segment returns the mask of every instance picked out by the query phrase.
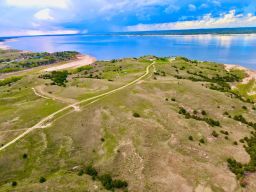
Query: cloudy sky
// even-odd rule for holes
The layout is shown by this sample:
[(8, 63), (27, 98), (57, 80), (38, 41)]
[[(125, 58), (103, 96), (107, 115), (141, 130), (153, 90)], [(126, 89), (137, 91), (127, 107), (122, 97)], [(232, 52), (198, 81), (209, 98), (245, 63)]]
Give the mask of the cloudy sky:
[(95, 32), (124, 31), (166, 30), (177, 29), (206, 28), (233, 27), (247, 27), (256, 26), (256, 0), (0, 0), (0, 36), (32, 35), (47, 34), (63, 34)]

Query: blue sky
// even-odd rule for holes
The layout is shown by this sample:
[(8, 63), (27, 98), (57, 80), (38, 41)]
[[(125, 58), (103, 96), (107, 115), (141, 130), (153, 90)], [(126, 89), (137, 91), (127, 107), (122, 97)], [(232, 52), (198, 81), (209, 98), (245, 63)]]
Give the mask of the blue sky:
[(131, 31), (162, 30), (201, 28), (238, 27), (249, 27), (256, 26), (256, 0), (0, 0), (0, 36), (32, 35), (47, 34), (100, 32), (117, 31)]

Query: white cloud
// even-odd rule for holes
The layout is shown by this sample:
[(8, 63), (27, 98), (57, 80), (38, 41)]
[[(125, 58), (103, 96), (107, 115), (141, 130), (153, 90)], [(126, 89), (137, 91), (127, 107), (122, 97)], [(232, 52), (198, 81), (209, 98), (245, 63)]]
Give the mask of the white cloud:
[(28, 35), (51, 35), (66, 34), (77, 34), (80, 32), (77, 30), (69, 30), (59, 29), (57, 30), (52, 30), (48, 31), (42, 30), (31, 30), (23, 31)]
[(204, 3), (202, 4), (201, 4), (199, 8), (202, 9), (208, 8), (208, 4)]
[(15, 7), (34, 7), (45, 8), (49, 7), (54, 8), (66, 9), (68, 8), (70, 4), (70, 0), (5, 0), (7, 5)]
[(219, 1), (215, 0), (211, 2), (216, 6), (221, 6), (221, 3)]
[(195, 11), (196, 10), (196, 6), (193, 4), (189, 4), (188, 7), (190, 11)]
[(54, 20), (54, 18), (51, 14), (51, 10), (47, 8), (45, 9), (43, 9), (34, 14), (34, 17), (39, 20)]
[(142, 31), (163, 30), (168, 30), (183, 29), (187, 29), (208, 28), (212, 28), (233, 27), (255, 27), (256, 25), (256, 16), (252, 14), (242, 15), (244, 14), (239, 14), (237, 15), (235, 10), (231, 10), (231, 11), (225, 14), (222, 14), (218, 17), (214, 17), (210, 14), (205, 15), (204, 17), (198, 20), (186, 21), (182, 21), (166, 23), (152, 24), (140, 24), (133, 26), (129, 26), (124, 30), (133, 31)]
[(75, 30), (58, 29), (52, 30), (38, 30), (29, 29), (25, 30), (18, 30), (8, 31), (4, 31), (0, 32), (0, 36), (4, 37), (7, 36), (25, 36), (42, 35), (51, 35), (68, 34), (77, 34), (81, 31)]

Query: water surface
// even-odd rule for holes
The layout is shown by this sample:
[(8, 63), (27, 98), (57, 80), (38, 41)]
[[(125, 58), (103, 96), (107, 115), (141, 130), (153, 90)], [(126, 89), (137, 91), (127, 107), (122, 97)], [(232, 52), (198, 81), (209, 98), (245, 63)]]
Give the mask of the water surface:
[(107, 60), (126, 57), (137, 57), (145, 55), (168, 56), (184, 56), (193, 59), (208, 61), (213, 61), (221, 63), (234, 64), (238, 64), (252, 69), (256, 69), (256, 34), (220, 35), (209, 35), (156, 35), (152, 36), (132, 35), (111, 35), (84, 35), (50, 36), (26, 37), (18, 38), (13, 41), (7, 41), (6, 44), (16, 49), (34, 51), (39, 52), (43, 51), (52, 52), (70, 50), (74, 50), (82, 53), (91, 55), (95, 57), (99, 60)]

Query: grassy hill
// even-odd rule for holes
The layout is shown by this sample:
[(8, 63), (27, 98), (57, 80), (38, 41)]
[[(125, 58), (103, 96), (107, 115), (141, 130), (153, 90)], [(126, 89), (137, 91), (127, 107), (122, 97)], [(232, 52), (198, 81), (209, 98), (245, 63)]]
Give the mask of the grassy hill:
[[(90, 66), (59, 72), (45, 73), (37, 69), (22, 74), (18, 79), (14, 77), (8, 77), (7, 83), (0, 83), (0, 143), (2, 147), (0, 154), (0, 191), (37, 191), (73, 191), (77, 192), (91, 191), (126, 191), (137, 192), (141, 191), (164, 192), (176, 191), (189, 192), (226, 192), (255, 191), (256, 143), (255, 124), (256, 110), (254, 106), (255, 96), (247, 94), (246, 90), (250, 87), (249, 82), (247, 86), (240, 84), (246, 76), (244, 71), (236, 69), (227, 71), (223, 65), (214, 63), (193, 61), (181, 57), (173, 58), (159, 58), (151, 56), (137, 58), (131, 58), (109, 61), (99, 61)], [(8, 145), (7, 144), (46, 117), (60, 110), (57, 114), (47, 119), (36, 128), (20, 139)]]

